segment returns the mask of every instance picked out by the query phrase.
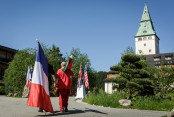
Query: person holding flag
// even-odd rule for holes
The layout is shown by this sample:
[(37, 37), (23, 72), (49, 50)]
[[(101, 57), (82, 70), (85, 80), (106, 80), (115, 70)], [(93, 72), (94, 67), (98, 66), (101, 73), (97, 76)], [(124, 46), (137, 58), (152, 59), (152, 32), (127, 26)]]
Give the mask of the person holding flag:
[(72, 64), (72, 60), (71, 56), (68, 63), (71, 63), (66, 65), (66, 63), (64, 62), (61, 63), (61, 69), (58, 70), (56, 76), (56, 80), (54, 84), (54, 88), (56, 88), (56, 84), (59, 91), (59, 101), (60, 111), (62, 112), (66, 111), (64, 112), (68, 112), (68, 107), (67, 109), (68, 103), (68, 99), (70, 94), (72, 83), (72, 79), (70, 78), (74, 76), (74, 75), (72, 71), (71, 72)]
[(35, 62), (33, 74), (31, 86), (28, 99), (27, 105), (29, 106), (38, 107), (48, 112), (54, 113), (50, 98), (49, 90), (48, 75), (48, 62), (45, 56), (40, 44), (38, 40), (37, 39), (38, 44), (38, 48)]
[(85, 79), (84, 78), (85, 82), (85, 87), (89, 89), (89, 84), (87, 71), (88, 69), (88, 64), (86, 64), (85, 67), (84, 75)]

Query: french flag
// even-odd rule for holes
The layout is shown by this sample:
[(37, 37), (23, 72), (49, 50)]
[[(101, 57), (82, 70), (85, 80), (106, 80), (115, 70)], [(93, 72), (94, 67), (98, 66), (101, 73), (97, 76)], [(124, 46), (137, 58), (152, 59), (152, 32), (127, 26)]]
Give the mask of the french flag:
[(31, 82), (30, 81), (32, 78), (32, 68), (30, 67), (31, 68), (28, 67), (27, 75), (26, 80), (26, 84), (29, 89), (29, 87)]
[(34, 69), (33, 73), (32, 82), (28, 99), (27, 105), (30, 106), (42, 108), (44, 110), (49, 112), (54, 113), (50, 98), (49, 94), (49, 90), (48, 75), (48, 62), (46, 58), (39, 42), (38, 43), (38, 48), (35, 62)]

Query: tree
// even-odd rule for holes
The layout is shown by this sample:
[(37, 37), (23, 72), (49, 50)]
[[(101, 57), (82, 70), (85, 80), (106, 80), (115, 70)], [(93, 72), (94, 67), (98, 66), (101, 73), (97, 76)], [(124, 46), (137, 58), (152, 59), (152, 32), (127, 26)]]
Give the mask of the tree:
[(61, 54), (59, 47), (56, 47), (53, 43), (52, 48), (49, 48), (48, 50), (48, 54), (46, 55), (49, 63), (52, 65), (55, 72), (55, 76), (56, 75), (56, 71), (60, 68), (61, 68), (61, 62), (66, 60), (65, 59), (63, 56), (63, 54)]
[[(111, 67), (110, 69), (116, 71), (120, 73), (120, 79), (115, 79), (115, 83), (116, 82), (118, 86), (120, 91), (122, 90), (128, 91), (128, 98), (132, 98), (133, 96), (140, 95), (144, 96), (147, 95), (153, 95), (153, 88), (152, 81), (149, 77), (150, 74), (149, 73), (145, 68), (149, 66), (148, 65), (144, 59), (140, 56), (133, 53), (126, 53), (128, 54), (123, 54), (121, 58), (122, 59), (120, 63), (117, 65)], [(124, 83), (126, 84), (124, 87)]]
[(153, 69), (152, 77), (154, 86), (155, 87), (155, 91), (154, 89), (156, 95), (158, 95), (162, 98), (164, 98), (166, 96), (167, 92), (171, 87), (172, 89), (172, 86), (174, 82), (174, 68), (166, 67), (162, 67), (161, 65), (161, 68), (157, 68)]
[[(36, 55), (36, 49), (31, 48), (29, 49), (19, 50), (15, 55), (13, 60), (9, 63), (9, 65), (8, 69), (6, 69), (4, 76), (5, 90), (7, 94), (10, 93), (17, 93), (20, 95), (22, 94), (23, 88), (26, 83), (26, 76), (28, 68), (28, 66), (34, 66)], [(65, 59), (63, 58), (61, 53), (60, 52), (59, 47), (56, 47), (54, 44), (51, 49), (47, 46), (43, 44), (41, 44), (44, 51), (46, 58), (47, 56), (48, 62), (52, 65), (54, 70), (56, 75), (56, 72), (59, 67), (60, 69), (60, 62)], [(52, 80), (51, 82), (53, 82)]]
[(23, 49), (25, 50), (21, 50), (16, 53), (13, 60), (9, 63), (9, 65), (8, 69), (5, 70), (4, 78), (5, 88), (6, 93), (18, 93), (20, 95), (22, 94), (23, 88), (26, 83), (26, 78), (28, 67), (29, 66), (34, 66), (35, 56), (36, 50), (32, 49)]
[(132, 47), (130, 46), (129, 45), (126, 49), (125, 51), (124, 49), (124, 53), (122, 55), (130, 53), (134, 53), (134, 51)]
[(97, 72), (95, 72), (95, 76), (96, 78), (95, 83), (95, 87), (99, 89), (102, 89), (100, 88), (104, 89), (104, 78), (105, 80), (107, 76), (107, 72), (101, 71)]
[(72, 80), (72, 94), (76, 94), (75, 93), (77, 89), (77, 84), (79, 72), (80, 66), (81, 63), (82, 65), (82, 69), (84, 72), (85, 64), (89, 63), (88, 64), (88, 77), (90, 89), (92, 89), (95, 85), (94, 81), (95, 81), (94, 71), (91, 67), (91, 64), (89, 59), (87, 55), (88, 54), (82, 53), (81, 53), (79, 48), (73, 48), (71, 51), (69, 56), (72, 55), (73, 55), (73, 61), (72, 70), (74, 74), (74, 78)]

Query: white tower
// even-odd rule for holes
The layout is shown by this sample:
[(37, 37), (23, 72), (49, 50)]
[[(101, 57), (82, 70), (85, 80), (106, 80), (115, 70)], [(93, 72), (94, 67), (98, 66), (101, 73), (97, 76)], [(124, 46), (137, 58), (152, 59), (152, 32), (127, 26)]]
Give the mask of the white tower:
[(135, 36), (135, 46), (136, 54), (144, 55), (155, 54), (159, 54), (159, 40), (158, 36), (157, 36), (155, 31), (153, 25), (148, 9), (146, 3), (144, 9), (142, 16), (139, 28), (137, 34)]

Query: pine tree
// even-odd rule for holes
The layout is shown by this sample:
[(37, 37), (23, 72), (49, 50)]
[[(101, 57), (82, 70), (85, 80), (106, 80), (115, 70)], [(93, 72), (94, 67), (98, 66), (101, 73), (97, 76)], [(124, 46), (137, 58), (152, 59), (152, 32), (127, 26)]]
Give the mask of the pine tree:
[(114, 81), (116, 84), (114, 88), (118, 88), (119, 91), (127, 91), (129, 96), (127, 97), (129, 98), (133, 98), (131, 97), (139, 95), (143, 96), (148, 95), (153, 95), (154, 93), (153, 88), (152, 81), (149, 76), (150, 76), (149, 72), (144, 68), (148, 67), (148, 66), (146, 62), (142, 57), (131, 52), (130, 53), (128, 52), (127, 54), (123, 54), (121, 58), (121, 62), (117, 65), (111, 67), (110, 69), (120, 73), (120, 77), (116, 78)]

